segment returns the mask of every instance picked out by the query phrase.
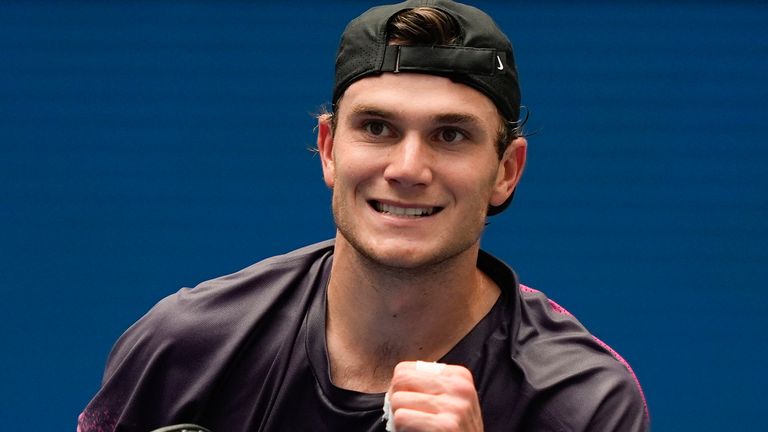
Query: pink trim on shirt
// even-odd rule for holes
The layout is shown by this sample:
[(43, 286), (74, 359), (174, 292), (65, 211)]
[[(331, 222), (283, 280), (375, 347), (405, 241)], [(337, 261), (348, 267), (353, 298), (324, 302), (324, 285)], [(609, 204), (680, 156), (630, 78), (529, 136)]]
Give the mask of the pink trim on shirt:
[[(649, 417), (649, 411), (646, 398), (638, 378), (629, 363), (617, 352), (607, 344), (595, 336), (591, 335), (595, 341), (618, 361), (625, 366), (630, 373), (641, 395), (643, 402), (646, 416)], [(554, 312), (570, 316), (575, 316), (568, 311), (553, 300), (547, 297), (547, 299), (551, 308)], [(520, 291), (524, 293), (540, 293), (542, 292), (524, 285), (520, 284)]]

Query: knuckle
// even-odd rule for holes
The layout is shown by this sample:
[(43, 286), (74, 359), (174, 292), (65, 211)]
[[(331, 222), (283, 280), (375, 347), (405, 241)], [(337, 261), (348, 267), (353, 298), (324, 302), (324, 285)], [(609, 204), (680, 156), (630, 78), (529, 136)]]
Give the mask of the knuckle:
[(407, 406), (407, 400), (402, 392), (395, 392), (389, 396), (390, 404), (393, 411), (394, 412), (403, 407)]
[(395, 366), (394, 371), (395, 374), (400, 373), (408, 369), (408, 363), (406, 362), (400, 362)]
[(473, 397), (476, 393), (476, 390), (474, 384), (464, 379), (454, 379), (449, 382), (447, 386), (451, 395), (464, 399)]
[(470, 382), (462, 381), (456, 385), (456, 390), (458, 394), (466, 398), (474, 396), (476, 392), (474, 385)]
[(444, 402), (443, 406), (446, 408), (445, 412), (449, 414), (454, 415), (461, 417), (465, 416), (471, 413), (473, 408), (473, 404), (471, 400), (466, 398), (460, 397), (453, 397), (448, 400)]
[(392, 391), (396, 391), (406, 388), (411, 379), (408, 373), (403, 372), (393, 374), (392, 378), (390, 382), (390, 387)]
[(457, 375), (468, 381), (471, 383), (475, 382), (472, 374), (470, 370), (464, 367), (460, 367), (457, 371)]
[(462, 399), (457, 405), (457, 412), (461, 414), (462, 415), (468, 415), (472, 412), (473, 406), (473, 405), (470, 400), (464, 399)]
[(455, 415), (445, 415), (440, 417), (438, 426), (438, 430), (443, 431), (461, 431), (461, 422), (459, 417)]

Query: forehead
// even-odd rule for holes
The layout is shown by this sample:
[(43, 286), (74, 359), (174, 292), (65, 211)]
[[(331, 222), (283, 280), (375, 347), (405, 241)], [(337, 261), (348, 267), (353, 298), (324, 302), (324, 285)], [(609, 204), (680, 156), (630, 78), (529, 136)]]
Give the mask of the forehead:
[(440, 76), (416, 73), (385, 73), (380, 75), (363, 78), (350, 85), (338, 102), (337, 113), (341, 118), (357, 112), (369, 110), (380, 110), (409, 119), (422, 119), (456, 116), (476, 119), (480, 127), (498, 128), (500, 117), (499, 112), (494, 103), (486, 95), (471, 87)]

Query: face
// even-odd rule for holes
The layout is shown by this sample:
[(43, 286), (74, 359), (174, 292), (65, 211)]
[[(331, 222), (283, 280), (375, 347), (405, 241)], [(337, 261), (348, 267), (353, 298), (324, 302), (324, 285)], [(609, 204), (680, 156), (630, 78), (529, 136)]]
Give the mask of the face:
[(413, 269), (438, 264), (463, 255), (474, 258), (485, 223), (488, 204), (500, 205), (508, 198), (519, 179), (525, 159), (525, 140), (519, 137), (509, 147), (500, 161), (495, 146), (501, 118), (489, 98), (473, 88), (433, 75), (406, 73), (396, 74), (386, 73), (379, 76), (365, 78), (354, 83), (347, 89), (338, 106), (335, 134), (326, 120), (320, 121), (318, 140), (325, 182), (333, 189), (333, 213), (338, 230), (337, 243), (345, 242), (356, 252), (386, 267)]

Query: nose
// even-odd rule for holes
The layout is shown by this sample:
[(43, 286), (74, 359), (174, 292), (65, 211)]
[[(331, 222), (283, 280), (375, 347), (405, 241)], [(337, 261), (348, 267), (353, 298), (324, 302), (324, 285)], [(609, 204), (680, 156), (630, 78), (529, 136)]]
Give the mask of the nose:
[(395, 145), (391, 146), (390, 151), (387, 155), (388, 159), (384, 174), (385, 179), (389, 182), (398, 184), (402, 186), (409, 187), (429, 184), (432, 180), (432, 168), (433, 156), (431, 150), (428, 145), (423, 139), (417, 136), (407, 136)]

